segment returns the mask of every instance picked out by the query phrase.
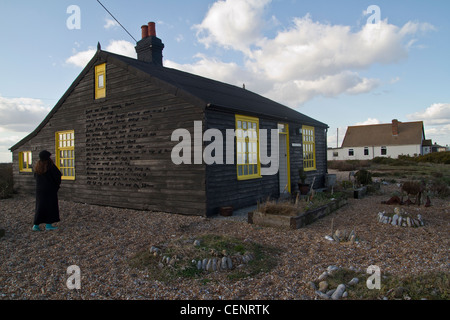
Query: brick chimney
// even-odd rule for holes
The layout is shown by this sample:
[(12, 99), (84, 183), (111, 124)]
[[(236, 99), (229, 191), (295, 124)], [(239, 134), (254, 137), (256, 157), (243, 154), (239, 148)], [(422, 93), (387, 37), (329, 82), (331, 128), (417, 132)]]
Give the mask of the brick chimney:
[(398, 123), (399, 123), (397, 119), (393, 119), (392, 122), (392, 135), (397, 136), (399, 133), (398, 127)]
[(162, 52), (164, 48), (164, 45), (160, 39), (156, 35), (156, 30), (154, 22), (149, 22), (148, 25), (144, 25), (141, 27), (142, 39), (137, 42), (135, 49), (137, 53), (138, 60), (153, 63), (162, 66), (163, 64), (163, 57)]

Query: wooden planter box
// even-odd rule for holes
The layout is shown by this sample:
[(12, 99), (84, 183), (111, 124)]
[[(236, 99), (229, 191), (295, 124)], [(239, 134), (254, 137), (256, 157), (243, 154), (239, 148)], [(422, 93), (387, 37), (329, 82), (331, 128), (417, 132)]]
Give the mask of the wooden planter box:
[(328, 215), (332, 212), (338, 209), (347, 204), (347, 199), (342, 199), (334, 200), (327, 204), (315, 209), (310, 210), (306, 212), (302, 213), (297, 216), (287, 216), (270, 214), (258, 212), (256, 211), (248, 213), (248, 223), (253, 224), (265, 226), (276, 227), (288, 228), (293, 229), (297, 229), (305, 226), (319, 219)]

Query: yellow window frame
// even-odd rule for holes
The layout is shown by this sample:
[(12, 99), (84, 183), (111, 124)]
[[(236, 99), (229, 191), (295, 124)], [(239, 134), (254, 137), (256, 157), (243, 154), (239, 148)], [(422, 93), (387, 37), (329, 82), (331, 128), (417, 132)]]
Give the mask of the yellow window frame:
[(236, 164), (237, 180), (246, 180), (250, 179), (261, 178), (260, 170), (259, 139), (259, 118), (240, 115), (235, 115), (236, 148), (236, 157), (237, 161)]
[(22, 172), (32, 172), (32, 152), (30, 151), (22, 151), (24, 152), (19, 152), (19, 171)]
[(303, 125), (302, 128), (303, 153), (303, 165), (304, 171), (309, 171), (316, 170), (316, 163), (315, 140), (315, 127)]
[(60, 131), (55, 133), (56, 139), (56, 148), (55, 146), (56, 154), (56, 164), (62, 174), (62, 180), (75, 180), (75, 139), (74, 130), (69, 130), (67, 131)]
[(105, 98), (106, 96), (106, 63), (105, 63), (95, 66), (95, 99)]

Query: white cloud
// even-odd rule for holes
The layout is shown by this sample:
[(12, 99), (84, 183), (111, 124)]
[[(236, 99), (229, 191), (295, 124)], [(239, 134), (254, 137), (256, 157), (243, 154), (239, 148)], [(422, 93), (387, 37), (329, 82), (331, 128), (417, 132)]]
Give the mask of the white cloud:
[(397, 76), (397, 77), (392, 78), (389, 83), (392, 84), (394, 84), (400, 81), (401, 80), (400, 77)]
[(201, 24), (193, 26), (197, 31), (197, 36), (200, 42), (207, 47), (217, 44), (223, 47), (247, 52), (252, 44), (261, 37), (261, 32), (264, 27), (264, 21), (263, 17), (264, 9), (271, 0), (227, 0), (215, 2), (210, 8)]
[(368, 119), (362, 122), (359, 122), (354, 125), (366, 125), (381, 124), (381, 121), (375, 118), (368, 118)]
[(92, 58), (96, 52), (96, 50), (94, 49), (87, 49), (89, 50), (79, 52), (70, 57), (66, 60), (66, 63), (76, 65), (74, 66), (81, 67), (85, 67), (86, 65)]
[(175, 41), (179, 43), (183, 41), (184, 41), (184, 36), (182, 34), (178, 34), (175, 39)]
[[(317, 96), (333, 97), (343, 94), (357, 94), (368, 93), (381, 85), (381, 80), (361, 76), (359, 72), (370, 68), (376, 64), (392, 64), (407, 58), (412, 45), (416, 46), (416, 35), (436, 29), (429, 23), (408, 22), (402, 27), (390, 24), (385, 20), (377, 24), (366, 24), (356, 31), (351, 26), (335, 25), (314, 21), (310, 15), (293, 18), (291, 26), (282, 30), (279, 26), (279, 22), (275, 17), (265, 18), (265, 11), (271, 0), (261, 1), (225, 0), (215, 2), (210, 8), (202, 22), (194, 27), (197, 31), (197, 40), (208, 48), (216, 45), (220, 48), (238, 50), (243, 54), (245, 63), (243, 67), (228, 65), (233, 69), (228, 72), (223, 69), (214, 76), (225, 82), (230, 72), (244, 77), (253, 84), (252, 90), (276, 100), (296, 107)], [(188, 65), (189, 72), (197, 73), (206, 76), (213, 72), (205, 70), (204, 66), (214, 59), (204, 57), (204, 62)], [(281, 30), (272, 38), (264, 37), (263, 31), (275, 25)], [(224, 66), (220, 61), (216, 61), (219, 65)], [(398, 76), (391, 83), (398, 81)]]
[(411, 120), (419, 120), (423, 121), (427, 125), (445, 125), (450, 124), (450, 103), (437, 103), (433, 104), (425, 110), (421, 112), (416, 112), (412, 114), (407, 115), (406, 117)]
[(0, 126), (3, 131), (20, 131), (25, 132), (32, 129), (47, 115), (51, 108), (45, 106), (42, 100), (30, 98), (7, 98), (0, 96)]
[(8, 98), (0, 96), (0, 162), (11, 162), (11, 154), (8, 149), (19, 141), (35, 128), (43, 120), (50, 110), (50, 107), (46, 107), (44, 103), (39, 99), (27, 98)]
[(425, 133), (427, 139), (431, 139), (439, 144), (443, 145), (450, 144), (450, 103), (434, 103), (427, 108), (423, 111), (413, 113), (406, 116), (409, 120), (424, 121)]
[(107, 18), (106, 17), (105, 22), (104, 28), (107, 29), (113, 28), (119, 26), (119, 23), (118, 25), (117, 21)]
[[(135, 45), (128, 41), (122, 40), (111, 40), (105, 50), (114, 53), (134, 58), (136, 58)], [(85, 67), (95, 54), (97, 49), (90, 48), (87, 50), (78, 52), (73, 55), (67, 59), (66, 58), (66, 63), (74, 65), (78, 67)]]
[(106, 48), (106, 52), (107, 51), (121, 55), (126, 56), (133, 58), (136, 58), (137, 56), (135, 49), (135, 45), (132, 43), (128, 41), (122, 40), (112, 40), (108, 45)]
[(176, 69), (191, 73), (195, 73), (208, 78), (236, 85), (242, 84), (246, 80), (245, 71), (241, 68), (235, 63), (229, 63), (223, 62), (217, 59), (210, 58), (202, 54), (198, 54), (194, 57), (198, 59), (195, 63), (189, 64), (179, 64), (173, 61), (169, 60), (165, 60), (164, 64), (166, 68), (167, 67)]

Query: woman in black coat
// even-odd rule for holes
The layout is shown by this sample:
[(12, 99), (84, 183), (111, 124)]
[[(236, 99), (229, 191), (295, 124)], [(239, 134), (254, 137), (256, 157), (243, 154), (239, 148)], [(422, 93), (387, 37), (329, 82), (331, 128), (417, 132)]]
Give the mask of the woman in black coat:
[(34, 225), (32, 230), (36, 231), (40, 231), (39, 224), (45, 223), (46, 225), (45, 229), (48, 230), (58, 229), (51, 224), (60, 221), (58, 199), (57, 193), (60, 187), (62, 174), (51, 159), (51, 153), (45, 150), (39, 153), (40, 160), (36, 163), (34, 176), (36, 180), (36, 204), (34, 220)]

